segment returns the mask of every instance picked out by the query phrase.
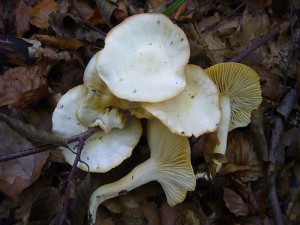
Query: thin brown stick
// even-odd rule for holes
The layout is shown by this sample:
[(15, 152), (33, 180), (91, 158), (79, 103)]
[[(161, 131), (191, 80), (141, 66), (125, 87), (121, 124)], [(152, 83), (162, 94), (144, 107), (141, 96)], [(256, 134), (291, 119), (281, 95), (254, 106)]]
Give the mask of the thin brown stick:
[(21, 151), (8, 154), (0, 156), (0, 162), (3, 162), (15, 159), (20, 158), (31, 155), (46, 151), (56, 147), (58, 146), (50, 144), (46, 144), (44, 145), (33, 148), (28, 149)]
[(244, 3), (241, 4), (230, 13), (223, 17), (222, 18), (211, 25), (206, 27), (205, 28), (202, 32), (201, 30), (201, 34), (204, 34), (210, 31), (216, 27), (230, 17), (234, 14), (246, 4)]
[(247, 46), (245, 50), (237, 56), (236, 56), (228, 61), (230, 62), (238, 62), (245, 58), (246, 57), (252, 52), (260, 47), (273, 39), (277, 36), (278, 36), (280, 32), (280, 28), (277, 26), (273, 28), (269, 33), (262, 37), (255, 39), (251, 44)]
[(284, 131), (284, 124), (286, 120), (289, 116), (292, 110), (298, 99), (298, 94), (297, 87), (294, 87), (286, 96), (278, 108), (277, 113), (274, 118), (272, 124), (273, 126), (272, 131), (269, 148), (269, 158), (268, 179), (269, 189), (270, 189), (269, 193), (269, 197), (274, 216), (275, 222), (276, 225), (284, 225), (284, 219), (281, 211), (280, 204), (278, 198), (276, 184), (276, 167), (278, 151), (279, 152), (283, 150), (280, 147), (280, 143), (282, 135)]
[[(65, 192), (63, 208), (60, 218), (59, 225), (64, 225), (65, 223), (67, 213), (68, 209), (69, 201), (69, 197), (74, 176), (77, 166), (77, 165), (80, 160), (80, 158), (81, 152), (84, 146), (85, 141), (92, 135), (100, 129), (97, 127), (94, 128), (91, 128), (89, 129), (85, 132), (77, 136), (78, 144), (78, 146), (76, 156), (72, 166), (72, 168), (70, 172), (68, 177), (66, 190)], [(72, 142), (76, 139), (71, 139), (71, 143)]]
[[(36, 154), (45, 151), (49, 150), (52, 148), (58, 147), (60, 145), (50, 144), (46, 144), (37, 147), (24, 150), (8, 154), (2, 155), (0, 155), (0, 162), (3, 162), (8, 161), (14, 159), (25, 157), (29, 155)], [(84, 132), (84, 133), (73, 136), (67, 139), (67, 143), (69, 144), (74, 142), (78, 142), (82, 136), (87, 135), (88, 135), (92, 132), (93, 133), (95, 129), (100, 130), (100, 128), (91, 128)]]

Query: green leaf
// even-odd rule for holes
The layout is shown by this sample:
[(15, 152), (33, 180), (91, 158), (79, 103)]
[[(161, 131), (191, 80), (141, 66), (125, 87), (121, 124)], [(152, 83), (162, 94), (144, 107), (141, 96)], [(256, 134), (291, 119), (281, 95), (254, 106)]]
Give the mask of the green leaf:
[(177, 0), (168, 7), (167, 7), (163, 13), (166, 15), (168, 15), (177, 10), (182, 4), (186, 2), (186, 0)]

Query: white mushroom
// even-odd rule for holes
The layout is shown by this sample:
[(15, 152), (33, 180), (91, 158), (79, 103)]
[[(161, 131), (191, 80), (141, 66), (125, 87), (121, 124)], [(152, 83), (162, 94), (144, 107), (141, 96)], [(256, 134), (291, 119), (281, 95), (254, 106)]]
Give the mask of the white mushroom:
[(162, 14), (154, 14), (146, 13), (132, 16), (128, 18), (109, 32), (105, 40), (105, 45), (100, 57), (97, 58), (96, 65), (97, 70), (100, 77), (105, 82), (112, 93), (119, 98), (132, 101), (145, 102), (159, 102), (173, 97), (180, 93), (185, 87), (185, 82), (184, 69), (189, 60), (190, 52), (188, 40), (184, 32), (167, 17)]
[(120, 109), (128, 111), (133, 115), (139, 118), (148, 118), (146, 119), (152, 118), (152, 115), (150, 114), (142, 108), (139, 102), (134, 102), (123, 99), (118, 98), (112, 94), (105, 83), (101, 79), (96, 69), (96, 62), (98, 57), (101, 57), (102, 51), (97, 52), (90, 60), (85, 70), (83, 79), (85, 84), (89, 89), (89, 93), (102, 107), (103, 108), (111, 108), (111, 107)]
[[(102, 131), (96, 133), (86, 140), (80, 158), (82, 162), (79, 162), (77, 166), (84, 171), (97, 172), (106, 172), (120, 164), (122, 161), (131, 156), (132, 151), (138, 142), (142, 132), (142, 128), (138, 119), (132, 117), (128, 118), (124, 128), (120, 129), (115, 128), (108, 134)], [(77, 113), (80, 106), (85, 99), (88, 92), (88, 90), (84, 85), (80, 85), (70, 90), (62, 96), (58, 103), (56, 108), (53, 113), (52, 120), (53, 125), (52, 129), (54, 133), (62, 137), (67, 138), (84, 132), (89, 128), (85, 126), (78, 120)], [(64, 148), (62, 152), (67, 162), (72, 165), (76, 156), (72, 151), (77, 151), (77, 143), (73, 143), (68, 145), (70, 149)]]
[(95, 190), (90, 199), (89, 212), (93, 223), (95, 224), (97, 208), (103, 201), (118, 196), (120, 193), (132, 191), (133, 189), (151, 181), (158, 181), (162, 186), (166, 195), (168, 204), (172, 206), (183, 201), (185, 198), (187, 191), (194, 191), (196, 184), (196, 180), (190, 160), (190, 148), (188, 138), (183, 136), (179, 136), (170, 132), (168, 128), (163, 125), (159, 120), (154, 119), (148, 121), (147, 134), (148, 142), (151, 153), (151, 157), (147, 160), (133, 169), (129, 174), (116, 182), (104, 185)]
[[(218, 87), (220, 93), (221, 121), (217, 130), (217, 135), (220, 143), (214, 148), (214, 153), (225, 155), (227, 144), (227, 138), (228, 132), (235, 128), (247, 126), (251, 120), (251, 111), (258, 108), (262, 101), (260, 84), (258, 74), (252, 69), (244, 64), (231, 62), (217, 64), (206, 69), (207, 72)], [(221, 167), (222, 163), (215, 159), (212, 160), (216, 167), (216, 172), (218, 172)]]
[(189, 136), (193, 135), (197, 137), (204, 133), (215, 131), (219, 123), (221, 114), (219, 106), (219, 93), (215, 84), (204, 70), (200, 67), (196, 65), (187, 65), (185, 70), (186, 78), (186, 87), (180, 94), (168, 100), (156, 103), (143, 103), (142, 106), (149, 112), (163, 123), (173, 132), (180, 135)]

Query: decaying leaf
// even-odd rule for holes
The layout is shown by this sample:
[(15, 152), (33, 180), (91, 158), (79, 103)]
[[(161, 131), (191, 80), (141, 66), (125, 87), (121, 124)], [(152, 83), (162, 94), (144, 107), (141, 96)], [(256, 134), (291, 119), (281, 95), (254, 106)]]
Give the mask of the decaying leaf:
[(254, 146), (254, 141), (249, 132), (242, 132), (237, 130), (233, 130), (233, 131), (229, 133), (226, 154), (228, 160), (228, 164), (224, 165), (221, 170), (221, 174), (235, 174), (240, 179), (244, 182), (252, 181), (258, 179), (256, 178), (262, 177), (264, 173), (264, 169), (263, 162), (259, 160), (255, 151)]
[(280, 81), (280, 77), (278, 75), (274, 74), (268, 69), (267, 69), (263, 66), (255, 66), (253, 69), (260, 75), (261, 79), (262, 92), (262, 96), (267, 99), (274, 102), (277, 102), (283, 94), (284, 92), (284, 88)]
[(109, 1), (105, 0), (96, 0), (97, 5), (101, 15), (108, 25), (111, 27), (117, 24), (122, 21), (122, 20), (128, 16), (127, 13), (117, 6), (113, 4)]
[(43, 69), (36, 65), (30, 66), (24, 66), (10, 69), (5, 72), (0, 78), (0, 106), (8, 105), (14, 108), (24, 108), (28, 106), (32, 105), (38, 102), (43, 98), (49, 94), (46, 80), (47, 70), (43, 70)]
[(31, 7), (23, 0), (19, 0), (21, 1), (18, 1), (16, 9), (16, 18), (15, 22), (16, 30), (18, 36), (22, 36), (28, 31), (30, 27), (29, 25), (30, 17), (29, 13), (31, 9)]
[(299, 220), (300, 218), (300, 187), (298, 187), (294, 192), (292, 199), (289, 204), (288, 206), (287, 215), (288, 219), (293, 220)]
[[(33, 184), (33, 182), (39, 178), (43, 166), (48, 158), (49, 152), (41, 153), (5, 162), (0, 163), (0, 190), (4, 193), (12, 198), (16, 199), (17, 197), (24, 189)], [(10, 128), (8, 126), (5, 122), (0, 122), (0, 139), (1, 143), (0, 148), (0, 153), (3, 154), (11, 153), (33, 147), (31, 143)]]
[(46, 224), (46, 223), (50, 224), (51, 218), (53, 218), (61, 209), (62, 211), (62, 202), (63, 198), (61, 197), (59, 192), (58, 189), (51, 187), (47, 187), (40, 193), (34, 201), (32, 205), (31, 212), (29, 219), (29, 222), (38, 222)]
[(68, 37), (63, 37), (55, 36), (57, 37), (46, 35), (35, 35), (36, 39), (44, 43), (54, 46), (58, 48), (62, 48), (73, 51), (78, 49), (83, 46), (83, 43), (76, 39)]
[(243, 200), (238, 194), (231, 190), (227, 188), (224, 188), (224, 196), (223, 198), (226, 205), (230, 212), (236, 215), (237, 216), (247, 216), (249, 212), (249, 210), (247, 206)]
[(52, 13), (49, 17), (49, 22), (51, 26), (51, 28), (55, 31), (57, 35), (66, 37), (70, 37), (75, 38), (79, 40), (86, 40), (93, 43), (97, 41), (98, 40), (104, 40), (105, 37), (104, 32), (101, 32), (90, 29), (82, 24), (82, 21), (78, 18), (69, 13), (64, 14), (56, 13)]
[(48, 24), (49, 15), (54, 12), (57, 12), (57, 6), (55, 0), (43, 0), (41, 1), (31, 9), (30, 14), (30, 23), (38, 27), (38, 28), (45, 29), (49, 28), (49, 22)]

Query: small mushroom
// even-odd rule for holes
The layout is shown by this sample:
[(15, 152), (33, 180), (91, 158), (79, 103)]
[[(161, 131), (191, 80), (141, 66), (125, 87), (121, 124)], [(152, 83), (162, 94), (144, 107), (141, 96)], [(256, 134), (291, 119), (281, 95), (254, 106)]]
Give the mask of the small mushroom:
[[(260, 83), (258, 74), (251, 68), (243, 64), (231, 62), (217, 64), (206, 69), (207, 72), (218, 87), (220, 94), (221, 120), (217, 130), (217, 135), (220, 143), (214, 148), (214, 153), (225, 155), (227, 144), (227, 138), (228, 132), (235, 128), (247, 126), (251, 121), (251, 111), (258, 108), (262, 101)], [(216, 159), (212, 160), (215, 164), (217, 173), (223, 164)]]
[(128, 192), (142, 185), (151, 181), (158, 181), (163, 188), (169, 205), (173, 206), (182, 202), (185, 198), (187, 191), (194, 191), (196, 184), (196, 180), (190, 160), (190, 148), (188, 138), (183, 136), (179, 136), (170, 132), (168, 128), (163, 125), (160, 121), (156, 119), (148, 120), (147, 133), (148, 142), (151, 153), (151, 157), (147, 160), (133, 169), (129, 174), (116, 182), (104, 185), (95, 190), (90, 199), (89, 211), (93, 223), (95, 224), (97, 208), (103, 201), (117, 196), (121, 193)]
[(145, 118), (149, 119), (153, 116), (150, 114), (141, 107), (140, 102), (134, 102), (123, 99), (118, 98), (112, 94), (105, 83), (101, 79), (96, 69), (96, 59), (102, 55), (101, 51), (100, 51), (94, 55), (89, 62), (85, 70), (83, 79), (85, 84), (89, 89), (90, 96), (92, 96), (99, 103), (98, 106), (101, 104), (102, 108), (112, 107), (124, 110), (124, 111), (128, 111), (133, 115), (139, 118)]
[[(85, 171), (103, 173), (101, 172), (106, 172), (120, 164), (122, 161), (131, 156), (132, 151), (140, 139), (142, 132), (142, 128), (139, 120), (133, 117), (131, 117), (126, 119), (126, 123), (123, 129), (112, 129), (108, 135), (103, 131), (99, 131), (87, 139), (83, 148), (80, 158), (82, 162), (78, 163), (77, 167)], [(85, 99), (88, 92), (87, 88), (83, 84), (71, 89), (64, 95), (60, 99), (53, 113), (52, 120), (53, 125), (52, 129), (54, 133), (62, 137), (67, 138), (84, 132), (89, 128), (85, 126), (78, 120), (77, 113), (80, 106)], [(72, 143), (68, 145), (70, 149), (61, 147), (63, 156), (68, 163), (72, 165), (75, 158), (75, 154), (73, 151), (77, 152), (77, 143)]]
[(168, 100), (156, 103), (143, 103), (142, 106), (149, 112), (167, 126), (172, 132), (180, 135), (189, 136), (193, 135), (197, 137), (206, 132), (212, 132), (216, 130), (219, 123), (221, 114), (219, 106), (219, 93), (215, 84), (204, 70), (200, 66), (188, 64), (185, 70), (186, 78), (186, 87), (180, 94)]
[(184, 69), (189, 60), (190, 52), (189, 44), (185, 33), (167, 17), (163, 14), (147, 13), (132, 16), (128, 18), (109, 32), (105, 40), (105, 45), (100, 57), (96, 58), (96, 67), (99, 75), (106, 84), (112, 93), (119, 98), (140, 102), (159, 102), (173, 97), (180, 93), (185, 87), (185, 83)]

